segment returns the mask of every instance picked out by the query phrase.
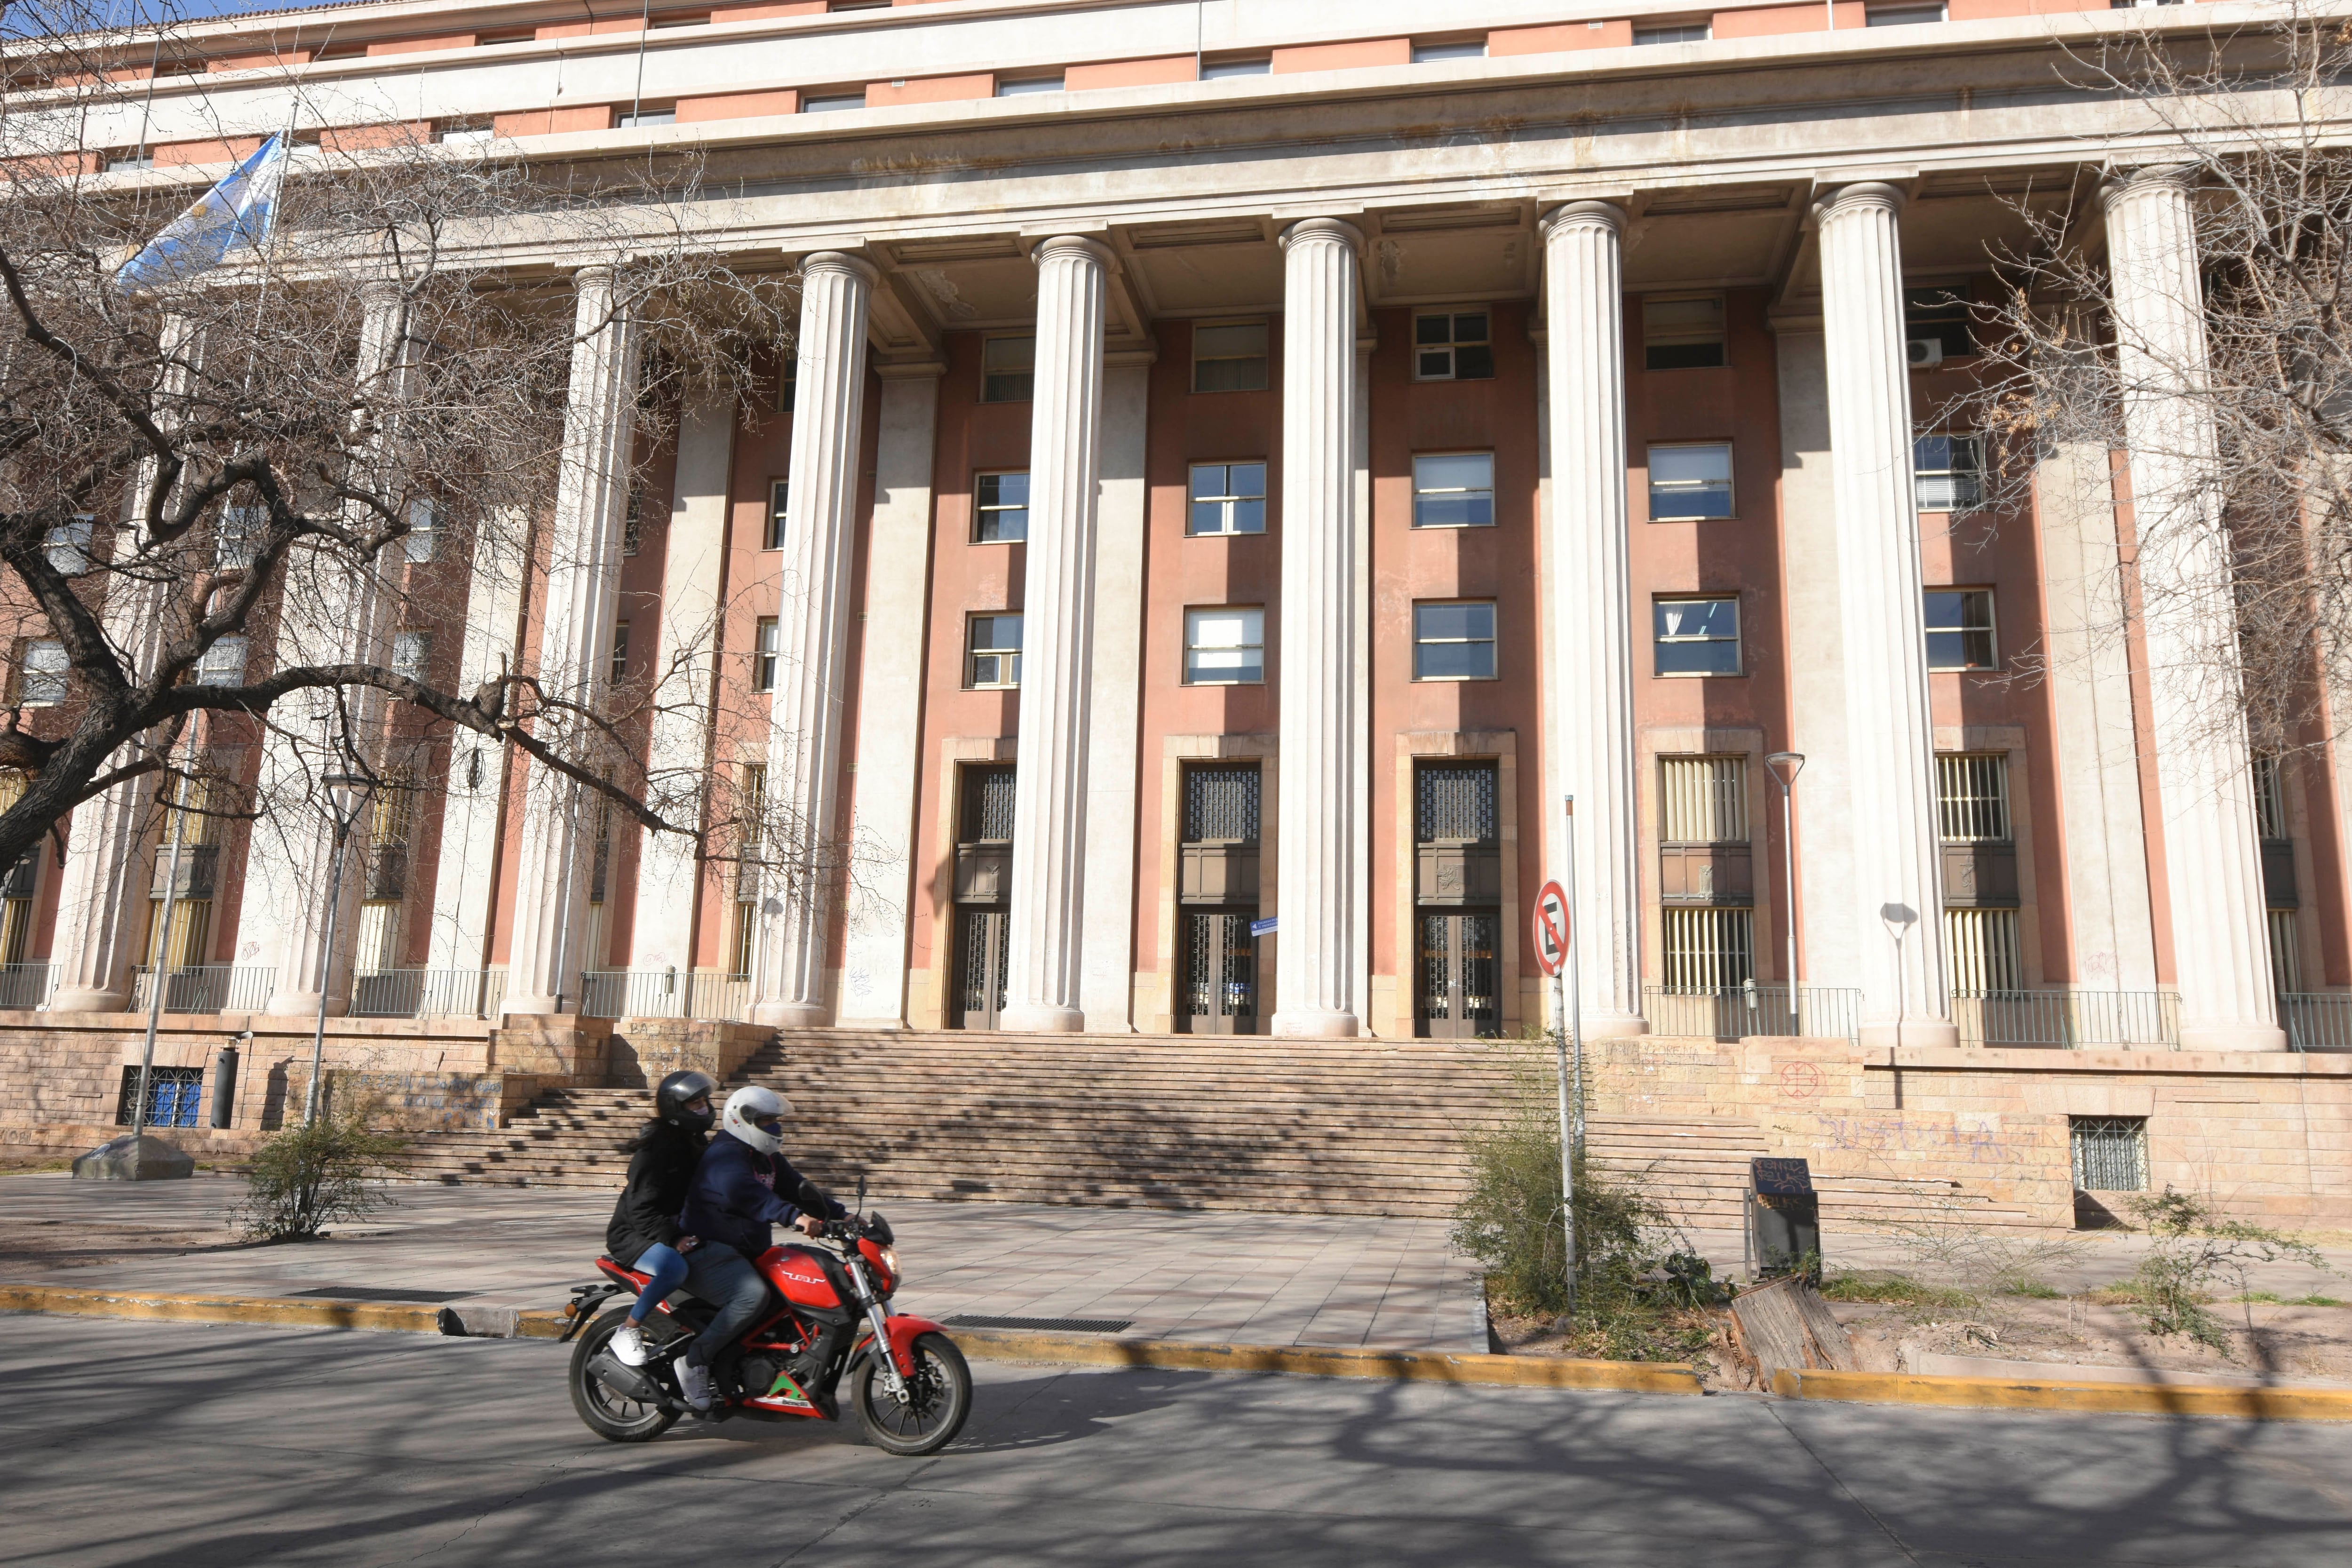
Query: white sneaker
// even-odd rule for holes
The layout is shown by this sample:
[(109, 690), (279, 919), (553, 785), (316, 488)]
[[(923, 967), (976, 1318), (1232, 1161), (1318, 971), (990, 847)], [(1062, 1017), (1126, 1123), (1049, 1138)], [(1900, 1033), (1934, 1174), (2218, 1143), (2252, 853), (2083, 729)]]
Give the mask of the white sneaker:
[(687, 1404), (698, 1413), (708, 1413), (711, 1406), (711, 1384), (709, 1370), (683, 1357), (675, 1363), (681, 1391)]
[(645, 1365), (650, 1354), (650, 1348), (639, 1326), (632, 1321), (619, 1328), (609, 1340), (607, 1348), (617, 1361), (632, 1368)]

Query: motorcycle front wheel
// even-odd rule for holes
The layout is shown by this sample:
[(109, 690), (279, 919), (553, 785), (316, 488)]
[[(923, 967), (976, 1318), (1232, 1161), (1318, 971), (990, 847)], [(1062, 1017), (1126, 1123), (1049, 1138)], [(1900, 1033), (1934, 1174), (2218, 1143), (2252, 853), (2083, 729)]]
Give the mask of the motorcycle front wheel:
[(570, 1394), (580, 1419), (600, 1436), (614, 1442), (644, 1442), (660, 1435), (677, 1422), (677, 1414), (635, 1398), (602, 1382), (589, 1365), (627, 1320), (628, 1307), (616, 1306), (584, 1331), (576, 1342), (569, 1371)]
[(882, 1344), (856, 1368), (852, 1397), (867, 1439), (887, 1453), (908, 1457), (929, 1455), (941, 1449), (957, 1436), (970, 1413), (972, 1383), (965, 1358), (945, 1335), (925, 1332), (909, 1347), (916, 1371), (901, 1396), (892, 1394), (881, 1377), (877, 1358), (889, 1352)]

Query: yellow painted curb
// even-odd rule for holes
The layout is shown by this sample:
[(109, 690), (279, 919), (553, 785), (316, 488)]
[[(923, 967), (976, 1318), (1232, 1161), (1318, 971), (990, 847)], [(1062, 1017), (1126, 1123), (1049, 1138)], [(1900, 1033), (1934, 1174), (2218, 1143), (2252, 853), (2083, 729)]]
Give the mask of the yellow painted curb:
[(1668, 1394), (1700, 1394), (1703, 1387), (1686, 1365), (1477, 1354), (1139, 1340), (956, 1327), (953, 1340), (970, 1356), (982, 1359), (1044, 1361), (1076, 1364), (1298, 1374), (1536, 1387), (1603, 1389)]
[(131, 1319), (437, 1332), (437, 1307), (420, 1303), (369, 1302), (301, 1298), (232, 1297), (134, 1291), (100, 1291), (46, 1286), (0, 1284), (0, 1310)]
[(2231, 1385), (2167, 1385), (1782, 1369), (1774, 1373), (1774, 1393), (1801, 1399), (1969, 1408), (2034, 1410), (2081, 1413), (2222, 1416), (2260, 1420), (2352, 1421), (2352, 1390), (2242, 1387)]

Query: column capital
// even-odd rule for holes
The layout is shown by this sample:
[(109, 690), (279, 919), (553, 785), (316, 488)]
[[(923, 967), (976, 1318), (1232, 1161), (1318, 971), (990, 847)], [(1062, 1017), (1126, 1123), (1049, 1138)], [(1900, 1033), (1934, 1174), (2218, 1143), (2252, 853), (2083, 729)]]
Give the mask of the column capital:
[(1626, 211), (1616, 203), (1601, 200), (1580, 200), (1560, 205), (1543, 214), (1537, 225), (1539, 235), (1549, 241), (1554, 233), (1571, 227), (1606, 227), (1621, 235), (1629, 221)]
[(1366, 241), (1363, 232), (1354, 225), (1341, 218), (1319, 216), (1301, 219), (1287, 226), (1280, 236), (1279, 244), (1286, 252), (1296, 243), (1309, 240), (1328, 240), (1344, 244), (1352, 249), (1360, 250)]
[(1898, 216), (1907, 204), (1907, 195), (1899, 186), (1881, 181), (1861, 181), (1838, 186), (1826, 192), (1815, 201), (1815, 213), (1824, 217), (1842, 208), (1875, 205)]
[(1037, 242), (1031, 249), (1031, 259), (1041, 267), (1048, 260), (1066, 257), (1087, 259), (1108, 271), (1116, 268), (1116, 253), (1099, 240), (1087, 236), (1071, 234), (1052, 236)]
[(2188, 193), (2196, 184), (2200, 171), (2195, 164), (2158, 164), (2128, 167), (2110, 166), (2102, 177), (2097, 195), (2103, 209), (2110, 208), (2127, 197), (2155, 193)]
[(818, 251), (803, 256), (798, 268), (804, 278), (813, 273), (832, 273), (858, 279), (870, 287), (877, 283), (881, 273), (875, 265), (860, 257), (842, 251)]

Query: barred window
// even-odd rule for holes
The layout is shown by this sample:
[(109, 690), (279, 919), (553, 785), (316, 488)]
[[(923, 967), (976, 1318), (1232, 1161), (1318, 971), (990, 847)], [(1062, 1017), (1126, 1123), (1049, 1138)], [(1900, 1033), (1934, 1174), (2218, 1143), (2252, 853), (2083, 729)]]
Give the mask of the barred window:
[(1950, 988), (1957, 993), (2013, 992), (2023, 989), (2017, 910), (2006, 909), (1948, 908), (1944, 912)]
[(2009, 843), (2013, 838), (2007, 785), (2007, 758), (2005, 753), (1938, 753), (1936, 758), (1939, 836), (1944, 843)]
[[(189, 1129), (198, 1126), (203, 1072), (201, 1068), (152, 1066), (148, 1070), (147, 1125)], [(142, 1069), (138, 1065), (123, 1066), (116, 1124), (132, 1126)]]
[(2266, 910), (2267, 932), (2274, 994), (2290, 996), (2301, 991), (2298, 944), (2298, 912), (2292, 909)]
[(1183, 781), (1185, 788), (1183, 838), (1186, 843), (1256, 843), (1260, 837), (1262, 769), (1258, 763), (1200, 765), (1186, 768)]
[(1498, 841), (1498, 769), (1493, 762), (1423, 763), (1416, 776), (1416, 838), (1421, 843), (1491, 843)]
[(1664, 980), (1669, 990), (1707, 992), (1738, 989), (1753, 978), (1753, 910), (1743, 908), (1667, 908), (1664, 909)]
[(2144, 1191), (2149, 1186), (2146, 1117), (2082, 1116), (2069, 1118), (2074, 1184), (2081, 1191)]
[(2286, 840), (2290, 837), (2280, 761), (2276, 755), (2257, 755), (2252, 759), (2252, 778), (2258, 837), (2268, 840)]
[(963, 773), (963, 815), (962, 841), (969, 843), (1010, 843), (1013, 836), (1016, 771), (1012, 767), (968, 767)]
[(1661, 758), (1662, 780), (1661, 840), (1667, 843), (1745, 843), (1750, 838), (1745, 788), (1746, 757), (1739, 755), (1717, 756), (1669, 756)]

